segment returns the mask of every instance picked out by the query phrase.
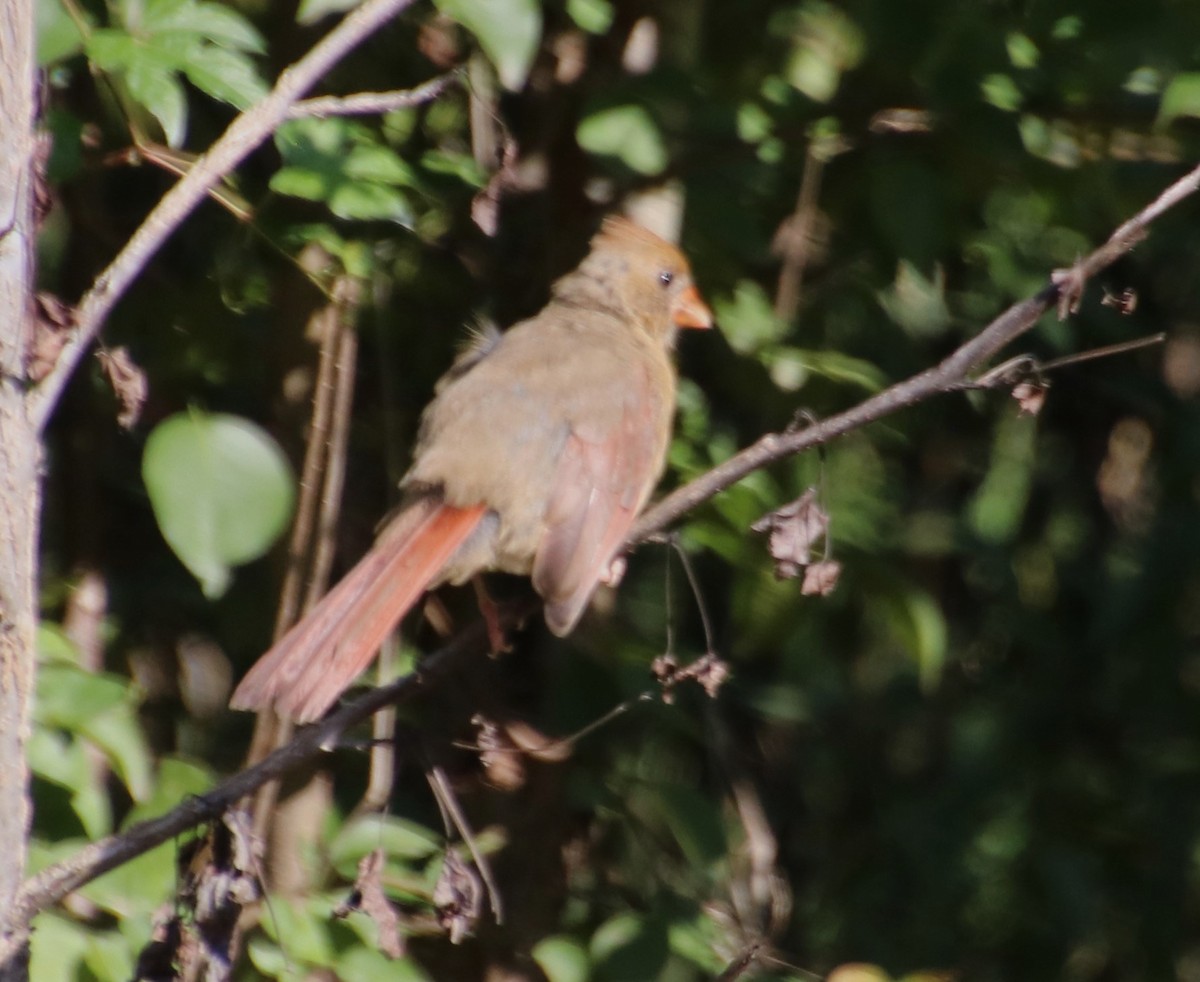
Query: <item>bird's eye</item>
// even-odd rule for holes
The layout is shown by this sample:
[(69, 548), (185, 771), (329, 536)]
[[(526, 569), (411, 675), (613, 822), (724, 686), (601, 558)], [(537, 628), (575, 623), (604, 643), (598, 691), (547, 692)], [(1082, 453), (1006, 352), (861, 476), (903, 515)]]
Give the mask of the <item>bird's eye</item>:
[(663, 270), (658, 275), (659, 282), (665, 287), (670, 285), (674, 278), (674, 274), (668, 270)]

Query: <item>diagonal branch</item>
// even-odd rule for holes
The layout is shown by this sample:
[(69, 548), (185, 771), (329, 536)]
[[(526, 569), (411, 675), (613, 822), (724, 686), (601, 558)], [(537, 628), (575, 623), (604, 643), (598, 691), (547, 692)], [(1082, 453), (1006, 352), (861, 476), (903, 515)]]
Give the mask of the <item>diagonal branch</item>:
[(447, 72), (411, 89), (381, 92), (364, 92), (346, 96), (326, 96), (307, 99), (293, 105), (287, 114), (287, 119), (357, 115), (377, 115), (424, 104), (437, 98), (462, 77), (456, 72)]
[(274, 132), (300, 98), (342, 58), (378, 28), (412, 4), (415, 0), (364, 0), (302, 58), (282, 72), (270, 94), (234, 119), (226, 131), (163, 198), (82, 298), (76, 312), (76, 331), (63, 349), (53, 370), (29, 396), (30, 414), (39, 430), (43, 429), (67, 381), (116, 304), (166, 240), (217, 183)]
[(478, 623), (461, 632), (454, 640), (424, 660), (418, 670), (349, 703), (319, 723), (300, 729), (291, 740), (258, 763), (206, 793), (189, 799), (162, 816), (137, 823), (125, 831), (93, 842), (66, 860), (47, 867), (24, 883), (14, 901), (10, 932), (0, 939), (0, 965), (13, 953), (13, 939), (22, 935), (37, 914), (97, 877), (204, 822), (216, 818), (261, 787), (336, 747), (345, 731), (386, 706), (405, 701), (449, 675), (464, 659), (488, 649), (484, 625)]
[[(1015, 304), (935, 366), (893, 386), (849, 410), (801, 430), (770, 434), (667, 497), (644, 514), (625, 543), (632, 548), (661, 532), (680, 517), (755, 470), (940, 394), (958, 390), (971, 372), (1033, 326), (1042, 315), (1057, 304), (1069, 279), (1079, 291), (1085, 278), (1106, 267), (1140, 241), (1153, 220), (1200, 188), (1199, 166), (1117, 230), (1106, 243), (1078, 263), (1068, 276), (1046, 285), (1032, 298)], [(264, 784), (304, 764), (336, 745), (343, 731), (386, 706), (411, 698), (422, 689), (438, 684), (462, 660), (484, 649), (486, 638), (481, 624), (475, 624), (427, 659), (416, 672), (352, 701), (322, 722), (300, 729), (291, 741), (253, 767), (230, 778), (210, 792), (182, 804), (170, 812), (82, 848), (74, 857), (49, 867), (27, 881), (19, 891), (11, 924), (19, 934), (35, 915), (91, 880), (206, 820), (212, 819)], [(506, 622), (517, 623), (535, 610), (533, 604), (522, 610), (509, 610)], [(0, 962), (11, 954), (11, 941), (0, 938)]]
[(643, 514), (629, 536), (627, 545), (639, 545), (724, 489), (766, 465), (828, 442), (840, 435), (939, 394), (959, 389), (971, 373), (1036, 324), (1039, 318), (1072, 291), (1078, 293), (1086, 279), (1112, 264), (1146, 236), (1149, 225), (1160, 215), (1200, 189), (1200, 165), (1175, 182), (1155, 200), (1122, 225), (1103, 244), (1069, 270), (1057, 275), (1033, 297), (1015, 304), (935, 366), (894, 385), (846, 411), (799, 430), (767, 434), (746, 449), (667, 496)]

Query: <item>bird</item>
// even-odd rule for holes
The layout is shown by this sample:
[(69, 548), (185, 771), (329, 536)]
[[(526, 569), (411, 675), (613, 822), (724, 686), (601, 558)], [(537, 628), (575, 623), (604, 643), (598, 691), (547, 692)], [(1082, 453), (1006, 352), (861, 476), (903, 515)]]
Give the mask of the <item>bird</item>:
[(542, 311), (468, 350), (443, 377), (421, 418), (410, 468), (400, 482), (401, 504), (383, 523), (372, 547), (326, 596), (254, 664), (230, 698), (233, 709), (273, 711), (300, 724), (321, 718), (373, 659), (380, 646), (424, 593), (443, 584), (461, 584), (485, 571), (530, 575), (550, 631), (564, 637), (576, 626), (598, 584), (611, 578), (625, 538), (664, 471), (673, 424), (677, 386), (673, 352), (679, 328), (712, 328), (713, 316), (694, 282), (688, 260), (678, 248), (623, 216), (605, 218), (579, 265), (554, 283)]

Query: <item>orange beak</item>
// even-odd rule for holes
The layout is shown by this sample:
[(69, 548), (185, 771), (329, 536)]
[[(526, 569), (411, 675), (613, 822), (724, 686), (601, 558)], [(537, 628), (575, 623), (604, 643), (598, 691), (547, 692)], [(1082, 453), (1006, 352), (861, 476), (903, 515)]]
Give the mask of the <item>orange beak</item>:
[(713, 314), (694, 285), (689, 285), (675, 299), (671, 308), (671, 318), (676, 327), (685, 328), (710, 329), (714, 322)]

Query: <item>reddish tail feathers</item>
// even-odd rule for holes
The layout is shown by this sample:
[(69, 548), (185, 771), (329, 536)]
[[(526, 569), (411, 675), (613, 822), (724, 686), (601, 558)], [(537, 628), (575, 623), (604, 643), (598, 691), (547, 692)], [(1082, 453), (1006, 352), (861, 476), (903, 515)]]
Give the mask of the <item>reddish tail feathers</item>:
[(432, 497), (416, 502), (397, 516), (362, 560), (329, 592), (313, 610), (258, 660), (233, 694), (230, 704), (235, 709), (260, 710), (272, 705), (280, 715), (302, 723), (319, 719), (372, 660), (390, 632), (436, 578), (457, 548), (466, 540), (486, 513), (484, 505), (464, 509), (444, 505)]

